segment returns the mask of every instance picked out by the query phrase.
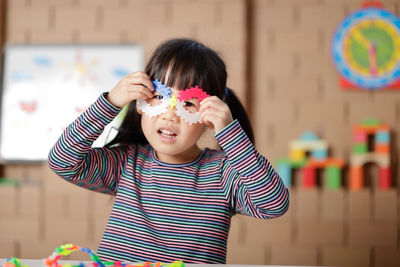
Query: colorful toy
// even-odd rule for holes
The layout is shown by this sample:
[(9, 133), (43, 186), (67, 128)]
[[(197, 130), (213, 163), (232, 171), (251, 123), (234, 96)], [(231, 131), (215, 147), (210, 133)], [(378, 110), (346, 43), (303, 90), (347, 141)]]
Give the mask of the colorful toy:
[[(379, 188), (384, 190), (390, 188), (391, 184), (390, 152), (390, 129), (388, 125), (382, 124), (378, 119), (364, 119), (361, 124), (355, 126), (353, 130), (353, 139), (354, 143), (353, 148), (350, 165), (350, 184), (349, 182), (350, 190), (354, 191), (359, 190), (364, 186), (364, 180), (363, 165), (367, 163), (376, 163), (379, 168), (379, 180), (378, 184)], [(373, 141), (373, 144), (368, 147), (368, 138)]]
[(317, 184), (317, 169), (325, 169), (325, 187), (331, 189), (338, 189), (341, 185), (341, 171), (345, 164), (344, 160), (328, 157), (328, 143), (325, 141), (320, 139), (311, 131), (306, 132), (297, 140), (291, 141), (289, 145), (290, 159), (279, 159), (277, 163), (277, 171), (282, 178), (285, 185), (289, 187), (292, 186), (292, 170), (293, 168), (301, 170), (302, 181), (301, 186), (308, 188), (314, 188)]
[(200, 119), (199, 112), (193, 107), (188, 107), (184, 106), (184, 103), (192, 99), (196, 99), (200, 101), (210, 96), (200, 88), (196, 86), (179, 92), (178, 98), (172, 95), (172, 90), (161, 82), (156, 79), (153, 83), (156, 92), (157, 92), (161, 95), (156, 99), (152, 99), (148, 100), (140, 99), (137, 100), (137, 104), (138, 108), (142, 110), (146, 115), (151, 117), (159, 115), (164, 113), (168, 111), (168, 108), (175, 109), (175, 113), (181, 118), (190, 124), (197, 123)]
[(351, 89), (360, 88), (371, 90), (376, 90), (386, 88), (400, 88), (400, 18), (393, 13), (382, 8), (382, 5), (376, 1), (367, 1), (363, 6), (363, 8), (347, 16), (341, 23), (335, 33), (333, 38), (332, 49), (333, 60), (342, 78), (341, 83), (343, 87)]
[[(110, 262), (102, 262), (98, 256), (91, 250), (87, 248), (83, 248), (72, 244), (65, 244), (56, 248), (52, 254), (48, 258), (44, 259), (44, 262), (47, 267), (83, 267), (87, 266), (100, 267), (186, 267), (182, 261), (175, 261), (172, 263), (167, 264), (158, 262), (154, 263), (148, 262), (136, 264), (127, 264), (120, 261)], [(78, 250), (88, 253), (92, 261), (91, 263), (85, 264), (82, 262), (76, 265), (72, 265), (68, 263), (63, 265), (58, 262), (58, 261), (62, 256), (66, 256)], [(27, 267), (27, 265), (22, 265), (19, 259), (13, 257), (7, 259), (3, 266), (4, 267)]]

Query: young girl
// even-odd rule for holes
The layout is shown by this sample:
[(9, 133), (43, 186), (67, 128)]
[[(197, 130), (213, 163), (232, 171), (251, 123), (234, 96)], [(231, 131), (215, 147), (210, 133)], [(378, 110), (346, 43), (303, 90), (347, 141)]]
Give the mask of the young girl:
[[(227, 75), (224, 62), (214, 51), (195, 41), (184, 39), (173, 39), (160, 45), (151, 58), (144, 72), (129, 73), (108, 93), (104, 94), (66, 129), (49, 153), (49, 166), (62, 178), (81, 187), (115, 196), (113, 207), (98, 250), (99, 256), (104, 260), (171, 262), (175, 260), (181, 260), (187, 263), (225, 263), (227, 241), (231, 217), (237, 213), (264, 219), (270, 219), (284, 214), (289, 204), (288, 191), (268, 160), (258, 153), (248, 136), (252, 136), (250, 125), (242, 107), (231, 90), (226, 89)], [(115, 139), (104, 148), (90, 148), (107, 124), (129, 103), (128, 112)], [(214, 129), (216, 139), (222, 150), (200, 149), (196, 144), (206, 127)], [(231, 110), (240, 112), (233, 116)], [(242, 126), (246, 127), (247, 135)]]

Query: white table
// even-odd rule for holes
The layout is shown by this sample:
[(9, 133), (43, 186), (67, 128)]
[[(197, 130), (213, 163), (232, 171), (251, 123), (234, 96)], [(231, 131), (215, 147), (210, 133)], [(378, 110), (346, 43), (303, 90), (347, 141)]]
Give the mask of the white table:
[[(264, 267), (262, 266), (269, 267), (299, 267), (297, 266), (290, 266), (284, 265), (286, 266), (274, 265), (246, 265), (218, 264), (185, 264), (186, 267), (257, 267), (255, 266)], [(21, 263), (21, 265), (26, 265), (29, 267), (45, 267), (44, 261), (43, 260), (33, 259), (20, 259)], [(72, 261), (63, 260), (59, 260), (59, 263), (62, 264), (69, 263), (73, 265), (75, 264), (79, 264), (81, 262), (88, 263), (91, 261), (76, 261), (70, 260)], [(1, 267), (6, 260), (7, 259), (0, 259), (0, 267)]]

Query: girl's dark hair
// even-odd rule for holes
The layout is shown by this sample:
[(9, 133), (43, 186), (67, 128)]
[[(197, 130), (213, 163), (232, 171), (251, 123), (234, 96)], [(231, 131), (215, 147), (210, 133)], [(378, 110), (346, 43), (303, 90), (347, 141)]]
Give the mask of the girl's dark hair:
[[(145, 73), (153, 80), (157, 79), (168, 86), (173, 87), (180, 90), (196, 86), (198, 86), (211, 95), (215, 95), (227, 103), (232, 113), (233, 118), (238, 120), (244, 130), (252, 142), (254, 142), (252, 129), (244, 108), (232, 90), (226, 88), (227, 74), (225, 64), (221, 58), (215, 51), (196, 41), (191, 39), (171, 39), (161, 44), (155, 51), (149, 61), (145, 69)], [(136, 101), (132, 101), (129, 105), (126, 115), (119, 129), (116, 137), (109, 143), (105, 146), (111, 146), (117, 144), (148, 144), (141, 127), (141, 115), (137, 113), (136, 106)]]

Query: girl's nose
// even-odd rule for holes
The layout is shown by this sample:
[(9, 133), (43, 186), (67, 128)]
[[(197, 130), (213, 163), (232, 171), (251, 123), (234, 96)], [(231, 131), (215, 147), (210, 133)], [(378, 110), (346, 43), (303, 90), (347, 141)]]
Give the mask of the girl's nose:
[(172, 96), (170, 99), (169, 103), (169, 107), (166, 113), (162, 114), (163, 118), (174, 121), (179, 122), (179, 116), (177, 116), (176, 111), (176, 102), (177, 100), (175, 96)]

